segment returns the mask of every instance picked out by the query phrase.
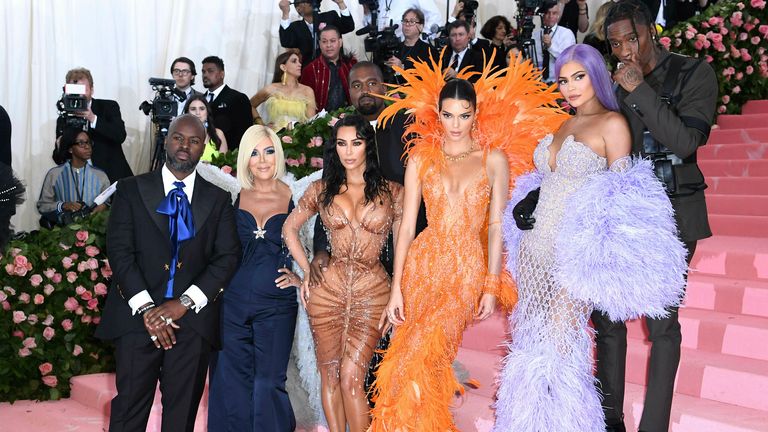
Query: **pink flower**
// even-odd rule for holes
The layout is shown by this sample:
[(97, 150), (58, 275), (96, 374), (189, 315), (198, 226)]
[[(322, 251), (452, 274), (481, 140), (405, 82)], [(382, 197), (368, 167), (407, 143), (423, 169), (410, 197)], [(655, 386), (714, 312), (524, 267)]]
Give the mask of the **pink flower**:
[(738, 37), (739, 42), (740, 41), (743, 41), (747, 39), (748, 38), (748, 34), (744, 32), (741, 32)]
[(764, 35), (768, 35), (768, 25), (760, 25), (758, 28), (759, 33), (763, 34)]
[(76, 232), (76, 237), (78, 241), (84, 242), (88, 240), (89, 236), (89, 232), (84, 230), (82, 230)]
[(725, 52), (726, 50), (725, 45), (721, 42), (714, 42), (713, 45), (716, 51), (717, 50), (719, 52)]
[(14, 288), (7, 286), (2, 289), (10, 295), (16, 295), (16, 291)]
[(719, 106), (717, 111), (721, 114), (726, 112), (727, 110), (726, 106), (724, 105), (720, 105), (722, 106)]
[(89, 258), (86, 262), (88, 268), (92, 270), (95, 270), (99, 268), (99, 266), (98, 261), (94, 258)]
[(18, 255), (22, 250), (19, 248), (11, 248), (9, 251), (11, 256), (14, 257)]
[(741, 52), (733, 45), (731, 45), (730, 48), (730, 52), (731, 56), (735, 58), (739, 58), (741, 56)]
[(41, 374), (42, 375), (46, 375), (52, 372), (53, 368), (52, 364), (48, 362), (47, 362), (40, 364), (38, 368)]
[(339, 114), (339, 119), (341, 119), (345, 118), (346, 114), (347, 113), (343, 113), (343, 112)]
[(310, 158), (310, 165), (314, 168), (322, 169), (323, 167), (323, 159), (318, 157), (314, 157)]
[(49, 327), (45, 327), (45, 328), (42, 333), (44, 338), (49, 341), (53, 338), (55, 334), (55, 330), (53, 328)]
[(96, 281), (98, 279), (98, 275), (95, 271), (91, 270), (90, 275), (90, 280), (92, 281)]
[(750, 40), (751, 43), (755, 45), (759, 44), (760, 40), (761, 39), (757, 36), (753, 36)]
[(21, 357), (26, 357), (30, 355), (31, 355), (31, 353), (30, 349), (24, 347), (18, 350), (18, 355)]
[(54, 291), (54, 287), (52, 285), (48, 284), (47, 283), (44, 287), (43, 291), (46, 296), (49, 296)]
[(765, 0), (751, 0), (750, 4), (751, 4), (752, 7), (759, 9), (764, 9), (766, 4)]
[(733, 67), (724, 68), (722, 74), (725, 76), (729, 76), (735, 74), (735, 70)]
[[(87, 308), (90, 310), (96, 310), (98, 307), (99, 302), (98, 299), (94, 298), (90, 298), (92, 299), (87, 300)], [(90, 294), (90, 293), (91, 292), (87, 293)]]
[(750, 62), (752, 59), (751, 55), (749, 53), (746, 49), (742, 48), (738, 51), (740, 51), (741, 57), (744, 62)]
[(100, 252), (99, 248), (94, 246), (88, 245), (90, 246), (86, 246), (85, 251), (86, 255), (90, 257), (94, 257), (98, 255)]
[(313, 136), (310, 140), (308, 147), (322, 147), (323, 145), (323, 141), (322, 137), (317, 136)]
[(5, 267), (6, 272), (10, 275), (13, 275), (15, 272), (15, 267), (13, 263), (7, 263)]
[(298, 160), (291, 158), (286, 158), (285, 163), (286, 161), (286, 165), (293, 167), (297, 167), (301, 165), (300, 164), (298, 161)]
[(721, 27), (720, 26), (719, 31), (722, 35), (724, 35), (728, 34), (729, 31), (728, 30), (726, 27)]
[(30, 296), (28, 293), (24, 292), (25, 293), (21, 293), (18, 298), (19, 302), (26, 304), (28, 304), (30, 301)]
[(78, 356), (83, 353), (83, 350), (81, 346), (76, 344), (75, 344), (72, 352), (73, 356)]
[(22, 255), (16, 255), (14, 258), (13, 262), (16, 267), (26, 267), (28, 263), (28, 261), (26, 257)]
[(72, 247), (67, 245), (66, 245), (62, 243), (59, 243), (60, 248), (63, 250), (68, 250)]
[(87, 301), (93, 299), (93, 295), (90, 291), (86, 291), (80, 296), (82, 300)]
[(53, 282), (58, 284), (59, 283), (62, 281), (62, 275), (59, 273), (55, 273), (52, 279)]
[(92, 322), (94, 325), (98, 325), (100, 321), (100, 316), (94, 316), (92, 320)]
[(72, 271), (66, 273), (66, 275), (67, 281), (71, 283), (75, 282), (77, 278), (77, 274), (74, 272), (70, 272)]
[(719, 43), (717, 42), (722, 42), (723, 38), (721, 34), (719, 33), (715, 33), (710, 31), (710, 32), (707, 33), (707, 37), (713, 41), (711, 42)]
[(660, 44), (666, 48), (668, 51), (671, 45), (671, 40), (670, 38), (665, 36), (666, 37), (661, 37), (659, 40)]
[(78, 315), (83, 315), (84, 311), (84, 310), (82, 306), (78, 306), (76, 310), (75, 309), (75, 314)]
[(318, 24), (318, 30), (321, 31), (325, 28), (327, 24), (324, 22), (322, 22)]
[(695, 49), (700, 51), (704, 47), (704, 43), (700, 40), (698, 38), (695, 42), (694, 40), (694, 47)]
[(12, 336), (14, 337), (18, 337), (18, 338), (23, 340), (24, 338), (24, 332), (20, 330), (16, 330), (12, 332)]
[(679, 38), (675, 38), (674, 46), (677, 47), (678, 47), (682, 44), (682, 40)]
[(738, 80), (742, 80), (743, 76), (743, 73), (741, 72), (737, 72), (735, 76), (735, 79)]
[(705, 55), (705, 60), (709, 63), (711, 63), (713, 61), (713, 57), (709, 55)]
[(13, 322), (17, 324), (21, 323), (27, 319), (26, 314), (22, 311), (14, 311), (13, 314)]
[(720, 24), (722, 24), (723, 20), (723, 18), (722, 17), (714, 16), (710, 18), (709, 17), (708, 23), (713, 26)]
[(55, 375), (47, 375), (41, 378), (44, 384), (50, 387), (56, 387), (58, 383), (57, 378)]
[(75, 291), (77, 295), (81, 295), (86, 292), (86, 290), (82, 285), (81, 287), (80, 285), (75, 288)]
[(740, 86), (734, 86), (732, 90), (732, 94), (739, 94), (741, 91)]
[(745, 6), (742, 2), (738, 2), (740, 3), (737, 3), (737, 6), (739, 10), (743, 10), (745, 7)]
[(700, 24), (701, 27), (704, 28), (710, 28), (710, 24), (706, 21), (702, 21)]
[(339, 119), (335, 117), (333, 117), (329, 120), (328, 125), (331, 127), (333, 127)]
[(62, 258), (62, 264), (65, 269), (68, 269), (72, 267), (73, 266), (73, 262), (71, 258), (69, 257), (66, 257)]
[(288, 135), (281, 137), (281, 140), (283, 143), (290, 144), (293, 142), (292, 137)]
[(65, 301), (64, 306), (67, 311), (74, 311), (78, 308), (79, 304), (77, 301), (74, 297), (67, 297), (69, 298)]
[(83, 315), (81, 318), (81, 322), (85, 323), (86, 324), (90, 323), (92, 321), (92, 317), (89, 315)]
[(24, 347), (29, 349), (33, 349), (37, 347), (36, 342), (34, 337), (28, 337), (22, 341), (23, 348)]
[(45, 297), (41, 294), (37, 293), (39, 294), (35, 294), (33, 302), (35, 303), (33, 304), (39, 305), (44, 303)]
[(301, 153), (299, 158), (298, 161), (301, 165), (304, 165), (306, 162), (307, 161), (306, 156), (304, 153)]
[(30, 278), (30, 284), (34, 287), (36, 287), (40, 285), (40, 284), (43, 280), (42, 276), (38, 274), (33, 274)]
[(45, 270), (44, 269), (43, 274), (49, 279), (53, 278), (55, 272), (56, 271), (52, 268), (49, 268)]
[(112, 274), (112, 271), (108, 261), (108, 259), (104, 259), (103, 261), (102, 259), (103, 265), (101, 268), (101, 273), (104, 278), (111, 278)]
[(741, 11), (737, 11), (733, 13), (733, 14), (729, 19), (730, 23), (735, 27), (739, 27), (743, 25), (743, 18), (742, 13)]
[(224, 174), (231, 175), (232, 171), (233, 171), (231, 166), (226, 165), (222, 167), (221, 166), (221, 170)]
[(94, 291), (96, 295), (100, 295), (103, 296), (107, 294), (107, 288), (105, 284), (100, 282), (94, 286)]
[(77, 271), (80, 273), (81, 273), (88, 269), (87, 263), (84, 261), (82, 261), (78, 263), (77, 267)]
[(68, 332), (69, 331), (73, 328), (73, 323), (70, 319), (66, 319), (61, 322), (61, 324), (63, 329)]
[(5, 291), (0, 291), (0, 302), (2, 301), (6, 301), (8, 297)]
[(751, 75), (754, 71), (754, 70), (753, 66), (749, 65), (748, 65), (745, 70), (745, 71), (747, 75)]
[(686, 39), (692, 39), (695, 37), (696, 33), (697, 32), (693, 29), (692, 28), (688, 28), (684, 33)]
[(744, 25), (744, 29), (748, 32), (749, 32), (755, 28), (755, 24), (751, 23), (747, 23)]
[(36, 325), (39, 320), (38, 316), (35, 314), (30, 314), (27, 319), (27, 322), (32, 325)]
[(8, 311), (11, 309), (10, 303), (7, 301), (3, 301), (1, 302), (3, 310)]
[(53, 322), (54, 321), (54, 317), (53, 316), (49, 314), (46, 318), (42, 323), (42, 324), (46, 326), (50, 326)]

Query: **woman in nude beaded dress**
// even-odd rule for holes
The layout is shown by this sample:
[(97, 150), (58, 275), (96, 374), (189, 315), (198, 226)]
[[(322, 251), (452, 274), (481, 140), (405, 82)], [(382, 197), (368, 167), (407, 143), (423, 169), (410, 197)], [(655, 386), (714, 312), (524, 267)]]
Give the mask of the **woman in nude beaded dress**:
[[(556, 61), (555, 70), (561, 94), (576, 111), (576, 115), (540, 141), (534, 153), (535, 172), (519, 177), (503, 221), (504, 241), (508, 252), (507, 267), (515, 277), (520, 300), (510, 319), (511, 339), (497, 394), (495, 432), (603, 432), (605, 428), (600, 396), (593, 377), (592, 332), (588, 325), (589, 316), (593, 309), (601, 310), (617, 322), (644, 315), (657, 316), (665, 314), (665, 308), (679, 303), (684, 285), (686, 250), (678, 239), (670, 202), (648, 161), (634, 161), (630, 158), (631, 138), (627, 122), (621, 114), (611, 86), (611, 80), (598, 51), (587, 45), (578, 44), (566, 49)], [(538, 186), (540, 190), (532, 229), (522, 233), (514, 223), (515, 204)]]
[[(391, 229), (396, 233), (401, 215), (402, 188), (399, 184), (385, 180), (377, 163), (373, 127), (361, 116), (351, 115), (337, 121), (330, 142), (336, 145), (329, 152), (322, 179), (311, 184), (285, 223), (283, 230), (286, 244), (305, 276), (301, 289), (301, 299), (307, 310), (315, 342), (317, 362), (320, 372), (323, 409), (331, 432), (344, 432), (348, 425), (351, 432), (364, 432), (370, 424), (369, 404), (363, 386), (369, 363), (381, 334), (377, 325), (389, 298), (390, 280), (379, 258)], [(328, 231), (331, 249), (329, 262), (320, 284), (310, 288), (309, 262), (298, 236), (299, 228), (317, 213)]]

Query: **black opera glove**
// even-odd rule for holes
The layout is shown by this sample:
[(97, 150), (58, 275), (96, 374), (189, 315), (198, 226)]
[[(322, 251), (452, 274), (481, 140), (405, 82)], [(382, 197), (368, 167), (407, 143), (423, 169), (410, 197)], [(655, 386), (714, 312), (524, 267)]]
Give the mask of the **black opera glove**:
[(529, 192), (513, 209), (513, 216), (517, 227), (521, 230), (531, 230), (536, 219), (532, 216), (539, 200), (540, 187)]

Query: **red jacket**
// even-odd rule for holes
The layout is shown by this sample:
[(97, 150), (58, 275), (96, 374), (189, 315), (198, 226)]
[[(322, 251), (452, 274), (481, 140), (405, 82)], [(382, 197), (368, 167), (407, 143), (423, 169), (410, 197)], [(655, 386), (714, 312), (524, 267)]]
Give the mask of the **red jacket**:
[[(324, 56), (320, 56), (303, 68), (300, 82), (312, 88), (314, 92), (318, 111), (325, 109), (328, 99), (330, 75), (330, 69)], [(351, 67), (358, 61), (353, 58), (348, 59), (340, 58), (338, 62), (339, 68), (339, 74), (346, 98), (348, 104), (349, 102), (349, 93), (348, 78)]]

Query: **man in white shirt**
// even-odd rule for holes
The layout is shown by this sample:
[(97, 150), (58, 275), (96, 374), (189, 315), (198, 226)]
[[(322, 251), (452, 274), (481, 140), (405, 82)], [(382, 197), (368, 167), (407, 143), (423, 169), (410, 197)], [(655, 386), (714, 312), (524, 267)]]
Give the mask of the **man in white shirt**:
[(532, 37), (535, 45), (536, 61), (539, 68), (544, 72), (543, 76), (544, 82), (551, 83), (556, 81), (554, 66), (557, 57), (568, 47), (576, 43), (575, 37), (573, 33), (570, 29), (559, 26), (558, 23), (562, 14), (562, 5), (557, 2), (550, 2), (543, 5), (540, 11), (543, 13), (542, 22), (542, 28), (535, 30)]
[[(399, 25), (406, 10), (413, 8), (421, 10), (425, 16), (424, 31), (430, 33), (433, 26), (440, 26), (444, 25), (443, 17), (434, 0), (379, 0), (378, 5), (377, 28), (380, 30), (390, 26), (390, 23)], [(372, 18), (369, 7), (370, 1), (359, 1), (364, 7), (364, 15), (363, 26), (369, 26)], [(403, 39), (402, 30), (399, 26), (396, 32), (396, 35)]]
[[(289, 19), (289, 0), (280, 0), (279, 5), (282, 14), (279, 34), (281, 47), (299, 49), (302, 55), (302, 65), (306, 66), (316, 58), (314, 27), (314, 12), (311, 0), (297, 0), (293, 2), (296, 11), (303, 19), (292, 22)], [(333, 11), (318, 13), (318, 32), (328, 25), (336, 27), (342, 35), (353, 31), (355, 27), (354, 21), (344, 0), (333, 0), (339, 8), (339, 12)]]
[(112, 283), (96, 334), (99, 338), (113, 340), (115, 344), (117, 396), (112, 400), (109, 430), (113, 432), (145, 431), (158, 381), (162, 392), (162, 430), (193, 430), (197, 411), (204, 388), (211, 352), (220, 348), (220, 296), (238, 266), (240, 247), (230, 195), (197, 175), (195, 169), (204, 149), (206, 133), (202, 123), (191, 114), (183, 114), (171, 123), (165, 144), (166, 162), (162, 169), (121, 180), (118, 184), (107, 230), (107, 253), (113, 273)]

